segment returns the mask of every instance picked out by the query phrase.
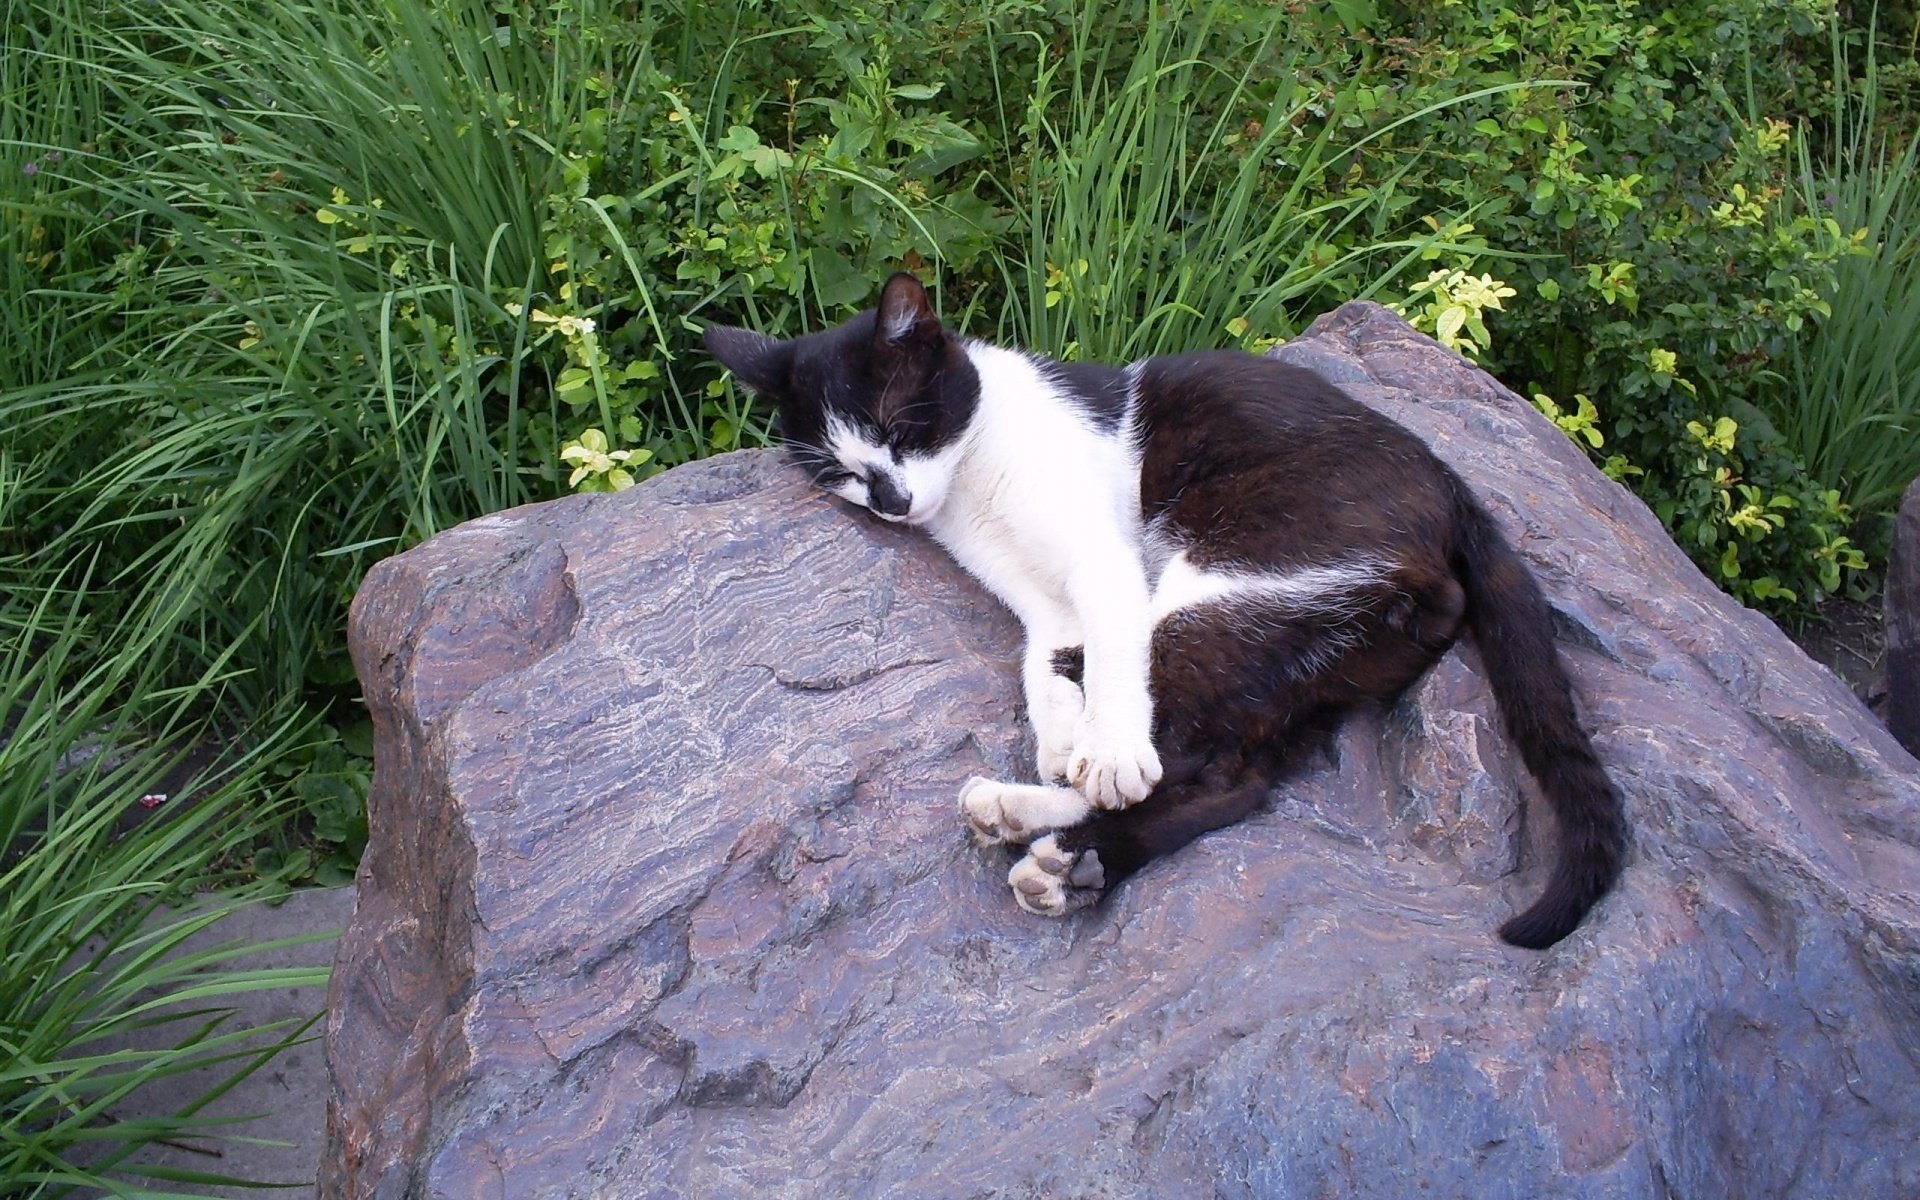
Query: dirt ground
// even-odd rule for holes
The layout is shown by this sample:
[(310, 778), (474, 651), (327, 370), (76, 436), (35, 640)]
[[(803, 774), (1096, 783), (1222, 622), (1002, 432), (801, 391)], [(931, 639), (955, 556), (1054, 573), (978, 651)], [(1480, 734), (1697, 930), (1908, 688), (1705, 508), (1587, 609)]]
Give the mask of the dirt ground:
[(1863, 601), (1834, 598), (1821, 604), (1817, 617), (1800, 625), (1786, 624), (1782, 628), (1812, 658), (1833, 670), (1876, 714), (1883, 714), (1886, 691), (1884, 675), (1885, 636), (1880, 598)]

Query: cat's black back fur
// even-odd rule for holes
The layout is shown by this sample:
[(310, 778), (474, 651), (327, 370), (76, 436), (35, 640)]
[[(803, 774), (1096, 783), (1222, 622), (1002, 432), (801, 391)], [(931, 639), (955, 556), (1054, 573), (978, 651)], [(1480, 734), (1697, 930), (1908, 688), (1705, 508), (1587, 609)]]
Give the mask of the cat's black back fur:
[(1155, 629), (1151, 676), (1164, 778), (1146, 801), (1058, 833), (1063, 848), (1096, 851), (1111, 881), (1205, 832), (1246, 816), (1271, 792), (1302, 734), (1361, 704), (1393, 698), (1437, 660), (1464, 627), (1474, 636), (1506, 727), (1558, 819), (1562, 851), (1544, 896), (1500, 930), (1515, 945), (1544, 948), (1571, 932), (1619, 873), (1627, 835), (1622, 805), (1579, 723), (1540, 588), (1462, 481), (1409, 432), (1302, 368), (1228, 351), (1151, 359), (1140, 368), (1134, 422), (1142, 444), (1141, 515), (1158, 537), (1181, 547), (1195, 565), (1211, 569), (1285, 570), (1373, 551), (1396, 564), (1379, 586), (1336, 609), (1314, 612), (1278, 605), (1263, 613), (1203, 606), (1175, 613)]

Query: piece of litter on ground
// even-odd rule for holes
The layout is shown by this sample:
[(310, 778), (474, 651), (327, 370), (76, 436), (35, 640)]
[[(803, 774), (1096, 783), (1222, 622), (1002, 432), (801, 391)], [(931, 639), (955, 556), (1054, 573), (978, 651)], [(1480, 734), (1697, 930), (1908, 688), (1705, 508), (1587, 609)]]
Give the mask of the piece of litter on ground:
[(165, 793), (150, 793), (140, 796), (138, 802), (141, 807), (148, 809), (156, 808), (167, 801), (170, 797)]

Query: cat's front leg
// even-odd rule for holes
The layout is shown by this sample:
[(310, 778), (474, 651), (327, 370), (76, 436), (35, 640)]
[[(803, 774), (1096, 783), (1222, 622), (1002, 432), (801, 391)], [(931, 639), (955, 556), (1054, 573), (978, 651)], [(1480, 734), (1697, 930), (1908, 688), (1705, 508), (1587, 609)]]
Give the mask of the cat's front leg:
[(1067, 780), (1099, 808), (1121, 809), (1146, 798), (1162, 776), (1162, 767), (1152, 742), (1153, 709), (1149, 686), (1151, 618), (1144, 572), (1133, 548), (1120, 546), (1090, 556), (1069, 582), (1069, 592), (1085, 636), (1083, 682), (1085, 706), (1075, 731), (1073, 752), (1067, 767)]
[(1057, 597), (996, 559), (969, 566), (997, 593), (1020, 620), (1026, 636), (1022, 667), (1022, 685), (1028, 717), (1035, 734), (1037, 776), (1042, 783), (1065, 783), (1084, 704), (1080, 681), (1056, 671), (1055, 657), (1082, 642), (1082, 632), (1070, 609)]
[(1060, 671), (1058, 661), (1068, 646), (1078, 642), (1077, 631), (1051, 627), (1042, 630), (1030, 629), (1023, 665), (1023, 685), (1029, 717), (1036, 737), (1036, 769), (1041, 783), (1066, 783), (1084, 706), (1081, 684)]

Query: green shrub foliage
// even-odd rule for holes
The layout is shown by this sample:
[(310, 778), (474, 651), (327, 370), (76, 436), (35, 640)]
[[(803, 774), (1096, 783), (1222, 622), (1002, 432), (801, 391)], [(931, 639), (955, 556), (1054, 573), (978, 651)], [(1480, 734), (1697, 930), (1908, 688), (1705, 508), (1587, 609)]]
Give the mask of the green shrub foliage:
[(1813, 479), (1761, 412), (1781, 387), (1780, 362), (1830, 311), (1837, 262), (1859, 250), (1855, 239), (1826, 213), (1794, 204), (1795, 143), (1815, 133), (1799, 122), (1821, 95), (1830, 6), (1816, 0), (1654, 5), (1575, 2), (1380, 6), (1372, 33), (1355, 38), (1339, 66), (1352, 79), (1390, 81), (1369, 121), (1385, 122), (1473, 79), (1537, 84), (1447, 109), (1380, 139), (1356, 170), (1378, 173), (1403, 155), (1414, 163), (1394, 184), (1409, 209), (1467, 221), (1489, 251), (1515, 257), (1497, 265), (1518, 294), (1504, 305), (1485, 364), (1510, 385), (1556, 410), (1593, 412), (1577, 441), (1610, 472), (1644, 497), (1710, 575), (1744, 599), (1777, 606), (1831, 594), (1863, 560), (1848, 538), (1852, 515), (1829, 481)]

